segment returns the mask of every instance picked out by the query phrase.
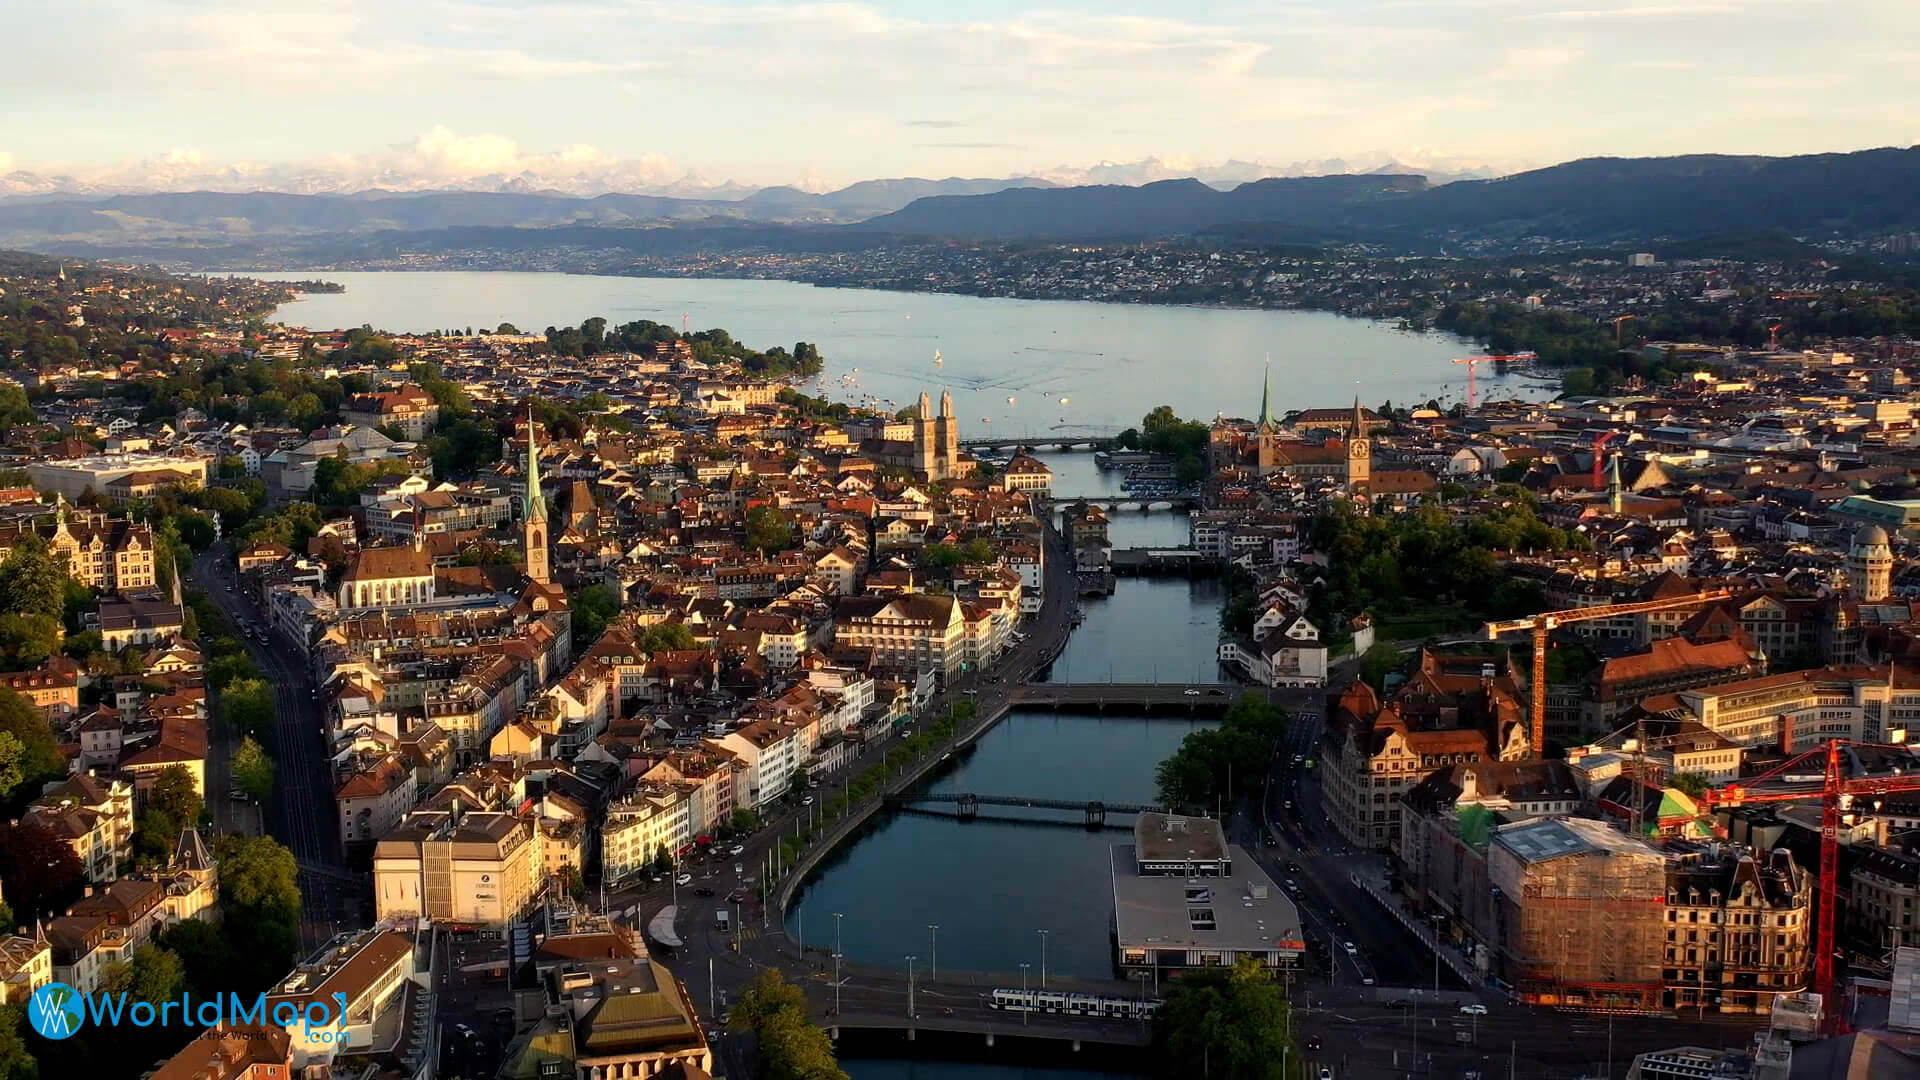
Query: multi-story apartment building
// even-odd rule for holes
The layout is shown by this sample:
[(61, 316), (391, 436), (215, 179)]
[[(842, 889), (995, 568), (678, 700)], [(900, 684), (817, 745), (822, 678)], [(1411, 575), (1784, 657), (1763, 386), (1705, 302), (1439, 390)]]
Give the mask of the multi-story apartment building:
[(735, 781), (735, 797), (739, 805), (758, 810), (787, 793), (795, 769), (803, 762), (810, 748), (806, 744), (805, 729), (802, 725), (761, 718), (708, 743), (716, 749), (732, 756), (744, 766), (744, 774)]
[(841, 599), (835, 613), (835, 642), (850, 649), (872, 650), (876, 667), (914, 675), (930, 672), (944, 682), (960, 673), (964, 659), (965, 624), (960, 602), (954, 596), (923, 593), (908, 593), (896, 596), (866, 596)]
[(694, 801), (682, 785), (670, 783), (646, 783), (626, 797), (610, 806), (602, 830), (602, 873), (607, 881), (620, 881), (637, 873), (663, 853), (672, 858), (693, 840), (692, 818)]
[(0, 686), (13, 691), (26, 699), (60, 727), (78, 711), (80, 665), (64, 656), (56, 655), (35, 668), (24, 671), (0, 673)]
[(425, 918), (443, 924), (501, 927), (525, 912), (537, 897), (544, 867), (537, 831), (530, 821), (509, 813), (468, 811), (456, 805), (451, 811), (417, 811), (375, 845), (373, 865), (377, 918)]
[(71, 848), (91, 882), (102, 883), (116, 879), (120, 865), (131, 858), (134, 826), (133, 787), (126, 779), (99, 777), (89, 773), (75, 775), (43, 794), (29, 806), (26, 817), (51, 832)]
[(23, 535), (34, 534), (45, 540), (56, 558), (63, 558), (71, 575), (82, 584), (108, 593), (156, 589), (153, 536), (148, 526), (101, 513), (69, 509), (63, 496), (59, 498), (50, 527), (25, 521), (0, 530), (0, 559), (4, 559)]
[(1497, 670), (1490, 657), (1447, 657), (1423, 651), (1420, 665), (1391, 701), (1383, 704), (1369, 685), (1357, 680), (1329, 703), (1327, 728), (1321, 743), (1321, 775), (1326, 813), (1349, 843), (1372, 850), (1399, 851), (1403, 794), (1436, 769), (1477, 762), (1518, 760), (1530, 754), (1520, 692), (1510, 673)]
[(1762, 857), (1715, 847), (1676, 855), (1668, 860), (1664, 910), (1665, 934), (1662, 957), (1663, 1009), (1714, 1008), (1721, 1012), (1763, 1015), (1770, 1013), (1775, 996), (1805, 990), (1813, 954), (1809, 948), (1813, 883), (1789, 852), (1780, 848)]

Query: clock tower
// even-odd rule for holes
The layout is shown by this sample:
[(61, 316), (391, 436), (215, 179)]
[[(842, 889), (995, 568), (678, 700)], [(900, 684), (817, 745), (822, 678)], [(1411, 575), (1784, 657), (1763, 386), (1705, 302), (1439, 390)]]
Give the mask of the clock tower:
[(528, 455), (526, 469), (526, 487), (523, 504), (523, 544), (527, 577), (534, 581), (544, 584), (550, 580), (550, 555), (548, 545), (548, 517), (540, 482), (537, 440), (537, 426), (531, 406), (528, 415)]
[(1364, 493), (1370, 482), (1371, 458), (1371, 441), (1367, 435), (1364, 412), (1356, 396), (1347, 442), (1346, 459), (1346, 480), (1349, 491), (1353, 493)]

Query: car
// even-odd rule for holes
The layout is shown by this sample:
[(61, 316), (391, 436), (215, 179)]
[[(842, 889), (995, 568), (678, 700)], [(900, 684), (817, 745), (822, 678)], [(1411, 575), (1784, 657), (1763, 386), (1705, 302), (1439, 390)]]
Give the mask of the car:
[(465, 1038), (471, 1038), (475, 1037), (476, 1033), (472, 1028), (463, 1023), (455, 1024), (455, 1029), (458, 1034)]
[(651, 883), (661, 883), (664, 879), (663, 875), (657, 874), (649, 875)]
[(230, 800), (234, 802), (243, 803), (248, 801), (248, 797), (243, 791), (237, 790), (230, 791)]
[(1371, 986), (1375, 985), (1375, 980), (1373, 976), (1364, 974), (1361, 980), (1364, 986)]
[(1284, 881), (1284, 888), (1290, 892), (1298, 890), (1297, 882), (1293, 879), (1289, 878)]
[(1357, 955), (1358, 951), (1357, 947), (1353, 941), (1343, 941), (1342, 946), (1345, 952), (1350, 955)]
[(714, 890), (703, 885), (695, 890), (696, 895), (702, 897), (710, 897), (714, 895)]
[(1208, 696), (1226, 696), (1226, 690), (1215, 688), (1207, 691)]
[(1330, 1068), (1323, 1066), (1319, 1068), (1317, 1080), (1334, 1080), (1334, 1075)]
[(809, 794), (803, 797), (801, 801), (803, 806), (809, 806), (813, 804), (815, 800), (813, 796)]
[(728, 850), (728, 854), (732, 856), (738, 856), (742, 854), (744, 850), (744, 846), (740, 844), (733, 844)]
[(691, 884), (693, 880), (693, 876), (689, 873), (681, 873), (675, 880), (677, 885), (684, 886)]
[(1201, 696), (1201, 692), (1197, 689), (1189, 688), (1183, 691), (1183, 696)]
[(1460, 1007), (1459, 1011), (1461, 1015), (1482, 1016), (1487, 1015), (1488, 1011), (1485, 1005), (1476, 1003), (1470, 1003)]
[(1290, 873), (1298, 873), (1300, 870), (1298, 863), (1290, 860), (1285, 865), (1286, 871)]
[(1397, 998), (1390, 1000), (1387, 1004), (1390, 1009), (1405, 1009), (1410, 1007), (1411, 1003), (1409, 999), (1403, 998)]
[(1322, 1041), (1318, 1036), (1310, 1035), (1305, 1038), (1303, 1045), (1307, 1051), (1319, 1051), (1322, 1047)]
[(514, 1008), (506, 1005), (495, 1010), (493, 1014), (494, 1020), (515, 1021), (517, 1018)]
[(1270, 833), (1263, 837), (1263, 844), (1267, 847), (1277, 847), (1278, 843), (1277, 838)]
[(733, 869), (736, 875), (740, 875), (744, 873), (744, 869), (743, 864), (736, 862), (733, 867)]

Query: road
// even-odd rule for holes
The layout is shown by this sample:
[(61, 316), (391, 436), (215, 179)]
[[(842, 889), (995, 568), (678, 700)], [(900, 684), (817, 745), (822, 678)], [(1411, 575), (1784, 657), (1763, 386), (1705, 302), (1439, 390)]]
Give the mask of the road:
[[(315, 946), (341, 930), (366, 925), (371, 896), (365, 877), (346, 871), (338, 841), (328, 747), (302, 648), (278, 635), (264, 640), (257, 634), (242, 640), (274, 692), (276, 783), (272, 805), (267, 808), (266, 829), (291, 850), (300, 868), (303, 907), (301, 931), (304, 945)], [(227, 541), (218, 541), (195, 559), (193, 579), (235, 628), (265, 626), (265, 619), (239, 580)], [(210, 748), (208, 797), (225, 800), (230, 776), (229, 757), (232, 739)]]

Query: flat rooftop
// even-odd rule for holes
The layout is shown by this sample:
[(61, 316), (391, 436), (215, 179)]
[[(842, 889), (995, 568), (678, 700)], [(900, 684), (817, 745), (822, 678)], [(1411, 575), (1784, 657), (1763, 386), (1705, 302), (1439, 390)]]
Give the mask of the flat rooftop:
[(1137, 815), (1134, 831), (1134, 848), (1140, 861), (1151, 862), (1190, 860), (1197, 862), (1217, 862), (1227, 858), (1227, 846), (1222, 827), (1218, 821), (1208, 818), (1144, 812)]
[(1237, 872), (1226, 877), (1141, 876), (1136, 873), (1137, 857), (1135, 845), (1121, 843), (1110, 850), (1118, 947), (1185, 951), (1260, 952), (1277, 950), (1300, 953), (1305, 947), (1299, 910), (1243, 849), (1227, 846), (1221, 856), (1232, 859)]

